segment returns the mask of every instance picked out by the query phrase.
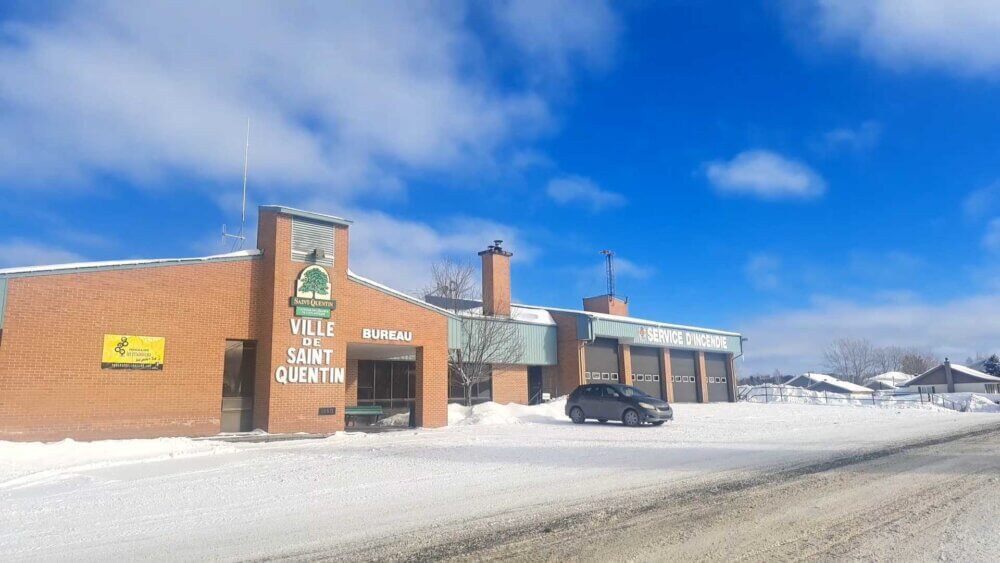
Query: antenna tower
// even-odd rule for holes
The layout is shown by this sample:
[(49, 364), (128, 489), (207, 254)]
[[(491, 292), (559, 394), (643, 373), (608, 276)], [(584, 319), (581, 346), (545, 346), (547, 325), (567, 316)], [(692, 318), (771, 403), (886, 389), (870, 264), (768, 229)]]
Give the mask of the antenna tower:
[(235, 234), (228, 233), (224, 224), (222, 229), (223, 245), (229, 237), (233, 240), (232, 251), (241, 250), (246, 239), (244, 232), (246, 217), (247, 181), (248, 163), (248, 154), (250, 135), (250, 118), (248, 118), (247, 123), (244, 163), (242, 191), (241, 216), (241, 221), (239, 231)]
[(606, 257), (607, 292), (609, 297), (615, 297), (615, 282), (614, 259), (614, 252), (611, 250), (602, 250), (600, 253)]

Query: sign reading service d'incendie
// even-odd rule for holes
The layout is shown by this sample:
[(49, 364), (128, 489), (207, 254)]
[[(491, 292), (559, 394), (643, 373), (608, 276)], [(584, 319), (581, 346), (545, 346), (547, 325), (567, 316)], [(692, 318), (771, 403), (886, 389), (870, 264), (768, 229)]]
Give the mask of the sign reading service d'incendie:
[(162, 370), (164, 361), (165, 338), (133, 335), (116, 335), (104, 334), (101, 368), (108, 369)]

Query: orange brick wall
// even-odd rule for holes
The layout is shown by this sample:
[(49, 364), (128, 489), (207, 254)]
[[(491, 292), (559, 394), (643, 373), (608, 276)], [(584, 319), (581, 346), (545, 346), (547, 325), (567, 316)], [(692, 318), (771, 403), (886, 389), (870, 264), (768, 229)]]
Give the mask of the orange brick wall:
[(583, 299), (583, 305), (585, 311), (601, 313), (622, 316), (629, 316), (628, 303), (618, 298), (606, 295), (601, 295)]
[[(365, 285), (348, 277), (349, 230), (345, 227), (337, 227), (335, 239), (334, 267), (327, 269), (331, 279), (332, 295), (337, 304), (330, 319), (335, 325), (335, 337), (324, 341), (324, 348), (333, 349), (332, 366), (347, 367), (347, 349), (351, 343), (363, 343), (423, 350), (417, 357), (416, 421), (418, 425), (431, 427), (447, 425), (447, 318), (441, 313)], [(294, 315), (287, 299), (293, 294), (297, 274), (308, 264), (290, 261), (291, 217), (266, 211), (261, 217), (261, 224), (275, 224), (274, 251), (270, 251), (267, 240), (262, 245), (266, 255), (276, 256), (273, 312), (274, 326), (271, 349), (274, 357), (269, 366), (270, 382), (268, 425), (266, 429), (271, 432), (306, 432), (327, 433), (344, 429), (344, 407), (356, 403), (356, 372), (353, 377), (353, 387), (348, 389), (349, 378), (345, 373), (345, 384), (279, 384), (273, 381), (274, 370), (284, 363), (283, 355), (288, 347), (298, 347), (301, 338), (290, 333), (289, 322)], [(362, 341), (362, 328), (402, 329), (413, 333), (413, 340), (407, 343)], [(337, 416), (318, 416), (319, 407), (336, 407)]]
[[(135, 269), (39, 276), (10, 279), (3, 340), (0, 350), (0, 439), (23, 440), (181, 435), (210, 435), (219, 432), (225, 339), (253, 339), (258, 335), (260, 302), (255, 299), (264, 261), (256, 260), (178, 265)], [(165, 337), (165, 358), (163, 371), (101, 369), (103, 334), (127, 334)]]
[[(273, 433), (292, 432), (330, 433), (344, 428), (344, 406), (356, 402), (356, 363), (343, 384), (277, 383), (274, 370), (285, 363), (288, 347), (301, 347), (302, 336), (290, 333), (293, 309), (289, 304), (299, 272), (309, 264), (290, 260), (291, 217), (273, 210), (261, 210), (257, 239), (264, 255), (255, 259), (47, 275), (10, 279), (0, 358), (0, 439), (27, 440), (72, 438), (86, 439), (218, 434), (219, 430), (225, 340), (257, 340), (254, 426)], [(333, 312), (334, 336), (323, 338), (323, 348), (333, 350), (332, 367), (347, 368), (347, 346), (361, 342), (361, 328), (401, 329), (414, 333), (407, 350), (417, 350), (417, 422), (426, 427), (447, 425), (447, 318), (442, 314), (348, 278), (348, 228), (336, 229), (334, 266), (328, 270), (337, 307)], [(105, 370), (100, 367), (103, 334), (128, 334), (166, 337), (163, 371)], [(319, 415), (320, 407), (335, 407), (336, 415)]]
[(583, 374), (585, 370), (585, 359), (582, 342), (577, 339), (577, 316), (551, 312), (552, 316), (557, 325), (558, 337), (557, 336), (558, 385), (560, 394), (567, 394), (583, 383)]
[(359, 367), (359, 361), (356, 359), (347, 359), (345, 395), (345, 406), (356, 406), (357, 402)]
[(528, 404), (528, 368), (524, 365), (492, 365), (492, 393), (494, 402), (502, 404), (512, 403), (523, 404)]
[(483, 306), (485, 314), (490, 315), (511, 316), (511, 292), (510, 255), (503, 252), (482, 251), (480, 255), (482, 259), (482, 290)]

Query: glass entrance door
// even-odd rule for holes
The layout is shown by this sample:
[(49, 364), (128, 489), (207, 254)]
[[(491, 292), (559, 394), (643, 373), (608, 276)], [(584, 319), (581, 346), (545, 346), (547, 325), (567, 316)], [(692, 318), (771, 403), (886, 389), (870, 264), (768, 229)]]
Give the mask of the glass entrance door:
[(253, 430), (253, 407), (256, 354), (256, 341), (247, 341), (227, 340), (225, 350), (222, 391), (221, 419), (220, 430), (224, 432), (247, 432)]

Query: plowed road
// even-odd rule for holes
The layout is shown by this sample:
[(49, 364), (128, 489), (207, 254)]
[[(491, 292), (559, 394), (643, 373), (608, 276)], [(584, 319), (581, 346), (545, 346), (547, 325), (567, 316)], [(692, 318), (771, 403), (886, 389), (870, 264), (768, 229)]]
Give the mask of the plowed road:
[(618, 497), (564, 507), (558, 516), (535, 517), (531, 514), (511, 514), (502, 519), (475, 523), (462, 531), (411, 537), (346, 553), (312, 553), (308, 558), (425, 560), (430, 559), (556, 561), (794, 561), (798, 560), (973, 561), (1000, 561), (1000, 427), (901, 445), (815, 464), (782, 469), (747, 479), (735, 474), (705, 482), (692, 481), (669, 487), (627, 491)]

